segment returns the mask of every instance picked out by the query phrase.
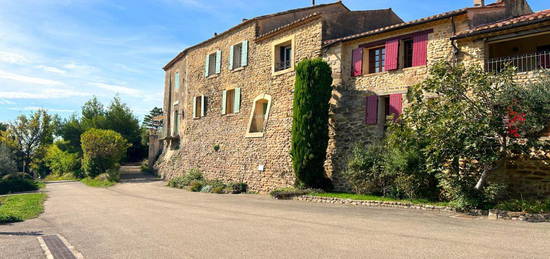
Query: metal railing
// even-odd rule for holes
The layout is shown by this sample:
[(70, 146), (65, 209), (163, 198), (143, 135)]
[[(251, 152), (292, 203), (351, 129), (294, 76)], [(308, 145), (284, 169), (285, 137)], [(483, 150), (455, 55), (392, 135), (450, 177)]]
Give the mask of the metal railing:
[(515, 56), (503, 57), (487, 59), (485, 62), (485, 70), (488, 72), (500, 72), (504, 70), (509, 66), (516, 68), (516, 72), (525, 72), (542, 69), (550, 69), (550, 52), (540, 52), (536, 53)]
[(291, 67), (291, 60), (283, 60), (285, 61), (281, 61), (276, 64), (276, 71), (279, 71), (287, 69)]

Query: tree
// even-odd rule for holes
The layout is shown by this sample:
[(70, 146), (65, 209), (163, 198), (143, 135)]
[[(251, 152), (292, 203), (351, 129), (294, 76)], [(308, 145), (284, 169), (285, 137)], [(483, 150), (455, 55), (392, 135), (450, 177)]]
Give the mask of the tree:
[(17, 153), (20, 154), (23, 172), (29, 173), (30, 171), (29, 165), (43, 146), (53, 142), (53, 134), (57, 125), (57, 119), (51, 116), (44, 110), (39, 110), (34, 112), (28, 117), (25, 115), (20, 115), (15, 122), (10, 125), (8, 130), (11, 137), (15, 140)]
[(62, 122), (58, 130), (57, 134), (62, 137), (66, 142), (60, 143), (59, 147), (63, 150), (72, 153), (81, 153), (81, 146), (80, 139), (81, 135), (85, 130), (82, 125), (82, 124), (75, 115), (73, 115)]
[(6, 123), (0, 122), (0, 131), (6, 131), (8, 128), (8, 124)]
[(148, 113), (150, 114), (145, 115), (142, 126), (146, 128), (147, 129), (153, 130), (155, 131), (159, 129), (163, 124), (162, 120), (156, 120), (153, 118), (163, 115), (163, 111), (162, 108), (156, 107), (155, 107)]
[(80, 124), (81, 124), (81, 128), (86, 130), (93, 128), (105, 128), (106, 118), (105, 119), (106, 114), (104, 106), (98, 100), (95, 96), (85, 103), (82, 108), (82, 116)]
[(2, 143), (0, 143), (0, 177), (3, 175), (16, 172), (17, 171), (17, 167), (15, 157), (12, 150), (6, 145)]
[(466, 68), (461, 65), (454, 65), (447, 63), (438, 63), (431, 68), (429, 78), (423, 82), (410, 88), (408, 96), (409, 105), (402, 118), (402, 123), (415, 131), (414, 136), (426, 141), (424, 149), (429, 170), (439, 172), (440, 182), (450, 199), (465, 199), (471, 201), (477, 199), (479, 195), (483, 195), (483, 188), (489, 175), (501, 167), (516, 154), (529, 156), (532, 150), (548, 149), (548, 142), (540, 139), (541, 134), (550, 120), (550, 84), (547, 78), (536, 84), (519, 85), (513, 79), (514, 72), (510, 70), (497, 74), (488, 74), (479, 67)]
[(109, 169), (114, 169), (124, 156), (129, 145), (126, 139), (123, 138), (122, 135), (112, 130), (91, 129), (82, 134), (81, 140), (83, 153), (82, 168), (86, 175), (92, 178), (102, 173), (104, 173)]
[(296, 77), (293, 107), (292, 142), (291, 151), (291, 155), (293, 163), (293, 168), (296, 175), (297, 185), (301, 186), (328, 189), (332, 187), (330, 181), (325, 175), (324, 164), (326, 157), (326, 151), (328, 144), (328, 123), (329, 101), (331, 97), (332, 88), (331, 86), (332, 82), (331, 69), (329, 65), (320, 59), (314, 59), (312, 60), (305, 60), (299, 63), (296, 68)]
[(105, 113), (106, 123), (106, 129), (111, 129), (121, 134), (132, 146), (128, 150), (127, 159), (131, 161), (138, 161), (144, 158), (145, 148), (141, 144), (141, 133), (138, 119), (133, 114), (127, 105), (121, 102), (120, 98), (115, 97)]
[(64, 146), (66, 141), (58, 141), (47, 148), (46, 153), (44, 159), (48, 167), (51, 171), (51, 173), (59, 176), (70, 173), (73, 177), (78, 177), (78, 170), (80, 166), (80, 161), (77, 153), (71, 153), (62, 150), (59, 146)]

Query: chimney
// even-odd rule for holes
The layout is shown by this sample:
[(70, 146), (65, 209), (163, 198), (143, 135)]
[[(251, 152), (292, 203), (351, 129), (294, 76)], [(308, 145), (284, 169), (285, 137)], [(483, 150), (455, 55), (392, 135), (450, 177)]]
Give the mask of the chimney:
[(315, 6), (316, 5), (315, 0), (312, 0), (312, 6)]
[(485, 1), (483, 0), (474, 0), (474, 6), (477, 7), (481, 7), (485, 6)]

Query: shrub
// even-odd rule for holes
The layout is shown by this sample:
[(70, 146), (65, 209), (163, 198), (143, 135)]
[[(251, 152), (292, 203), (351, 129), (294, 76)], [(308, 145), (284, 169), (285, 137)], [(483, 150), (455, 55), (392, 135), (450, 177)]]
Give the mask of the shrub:
[(168, 183), (168, 186), (176, 188), (180, 188), (180, 189), (185, 187), (190, 186), (191, 182), (195, 180), (198, 181), (203, 181), (204, 177), (200, 170), (196, 169), (190, 169), (184, 176), (180, 176), (172, 178)]
[(210, 185), (203, 185), (201, 189), (200, 188), (200, 192), (206, 193), (210, 193), (212, 190), (212, 186)]
[(77, 153), (71, 153), (61, 150), (57, 144), (53, 144), (48, 147), (45, 158), (46, 165), (50, 169), (52, 174), (60, 176), (67, 174), (71, 174), (75, 177), (79, 177), (80, 160)]
[(108, 177), (108, 179), (109, 181), (118, 182), (120, 181), (120, 172), (118, 167), (115, 169), (108, 169), (106, 173), (105, 173)]
[(26, 176), (20, 173), (16, 173), (14, 174), (5, 175), (0, 181), (0, 195), (4, 194), (22, 192), (38, 190), (39, 188), (38, 183), (33, 180), (28, 176)]
[(326, 157), (326, 151), (328, 143), (328, 126), (329, 102), (332, 92), (332, 79), (330, 66), (324, 61), (320, 59), (302, 60), (296, 67), (295, 92), (294, 91), (293, 110), (292, 139), (291, 148), (292, 165), (295, 173), (297, 186), (301, 186), (327, 189), (331, 189), (332, 185), (329, 178), (325, 176), (324, 165)]
[(2, 143), (0, 143), (0, 176), (7, 174), (13, 173), (17, 171), (17, 165), (16, 167), (15, 157), (12, 150), (9, 147)]
[(347, 163), (347, 169), (344, 173), (345, 178), (351, 186), (354, 192), (360, 194), (385, 194), (385, 188), (389, 185), (386, 181), (383, 168), (384, 161), (384, 157), (383, 155), (386, 151), (383, 144), (377, 142), (366, 147), (362, 145), (358, 145), (353, 149), (352, 154)]
[(214, 181), (210, 181), (209, 180), (208, 185), (212, 187), (211, 188), (209, 192), (216, 193), (220, 194), (225, 193), (224, 191), (226, 187), (226, 184), (218, 180), (212, 180)]
[(154, 172), (153, 168), (149, 167), (149, 161), (147, 160), (145, 160), (141, 162), (140, 168), (142, 172), (147, 173), (152, 173)]
[(288, 187), (284, 188), (280, 188), (270, 192), (270, 194), (273, 198), (278, 199), (289, 199), (293, 197), (304, 195), (314, 192), (313, 190), (309, 189), (300, 189), (293, 187)]
[(93, 178), (99, 174), (106, 172), (109, 169), (114, 169), (124, 156), (129, 145), (126, 140), (117, 132), (110, 130), (91, 129), (82, 134), (81, 139), (83, 154), (82, 168), (86, 175)]
[(517, 212), (538, 213), (550, 212), (550, 199), (544, 200), (522, 200), (515, 199), (501, 202), (494, 207), (497, 209)]
[(201, 191), (203, 186), (204, 186), (205, 182), (201, 180), (192, 180), (189, 184), (189, 190), (193, 192), (197, 192)]
[(231, 183), (228, 185), (230, 188), (231, 193), (234, 194), (246, 193), (248, 189), (248, 185), (246, 183), (242, 182), (234, 182), (236, 183)]

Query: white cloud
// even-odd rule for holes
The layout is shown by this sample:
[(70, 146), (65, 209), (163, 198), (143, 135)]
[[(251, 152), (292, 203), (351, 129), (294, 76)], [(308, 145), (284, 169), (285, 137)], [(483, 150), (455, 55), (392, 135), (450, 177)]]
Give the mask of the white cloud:
[(48, 66), (40, 65), (36, 67), (39, 68), (47, 72), (49, 72), (59, 74), (65, 74), (67, 71), (54, 67)]
[(1, 51), (0, 52), (0, 62), (2, 62), (12, 64), (24, 64), (29, 63), (29, 60), (24, 56), (20, 54), (11, 52)]
[(54, 99), (71, 97), (82, 96), (91, 96), (92, 94), (86, 92), (82, 92), (69, 89), (58, 89), (50, 88), (48, 89), (43, 89), (39, 91), (28, 92), (24, 91), (0, 91), (0, 98), (11, 99)]
[(90, 83), (90, 85), (109, 91), (117, 93), (124, 94), (132, 96), (140, 96), (144, 93), (140, 90), (131, 88), (123, 86), (107, 84), (103, 83)]
[(26, 83), (42, 85), (50, 85), (55, 86), (55, 85), (59, 86), (64, 84), (63, 83), (59, 81), (41, 78), (28, 76), (24, 75), (16, 74), (0, 70), (0, 78)]
[(48, 108), (33, 106), (26, 106), (28, 107), (18, 108), (9, 108), (9, 110), (20, 111), (34, 111), (42, 109), (45, 110), (52, 112), (66, 113), (70, 113), (74, 112), (74, 110), (66, 109), (62, 109)]

